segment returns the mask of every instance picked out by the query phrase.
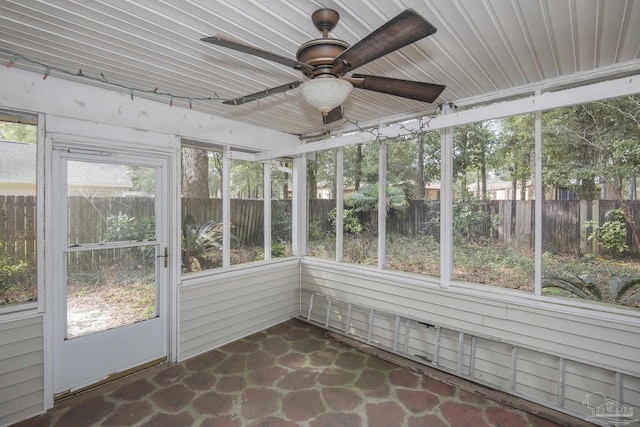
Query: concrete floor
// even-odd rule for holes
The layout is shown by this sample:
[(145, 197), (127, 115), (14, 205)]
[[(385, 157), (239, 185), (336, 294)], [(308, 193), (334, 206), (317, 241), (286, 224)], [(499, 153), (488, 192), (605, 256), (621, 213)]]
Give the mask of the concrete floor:
[(158, 366), (59, 402), (46, 414), (14, 425), (21, 427), (60, 426), (161, 426), (238, 427), (242, 426), (279, 427), (296, 426), (323, 427), (356, 426), (383, 427), (464, 426), (483, 427), (558, 426), (548, 421), (415, 373), (327, 338), (324, 330), (294, 319), (177, 364)]

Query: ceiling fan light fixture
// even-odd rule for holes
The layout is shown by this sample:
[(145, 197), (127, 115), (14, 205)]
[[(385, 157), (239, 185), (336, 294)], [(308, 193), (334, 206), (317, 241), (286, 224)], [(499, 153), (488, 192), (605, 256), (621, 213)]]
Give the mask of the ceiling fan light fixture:
[(319, 77), (305, 82), (299, 87), (300, 94), (308, 104), (319, 110), (325, 116), (332, 110), (342, 104), (349, 95), (353, 88), (352, 84), (345, 80), (334, 77)]

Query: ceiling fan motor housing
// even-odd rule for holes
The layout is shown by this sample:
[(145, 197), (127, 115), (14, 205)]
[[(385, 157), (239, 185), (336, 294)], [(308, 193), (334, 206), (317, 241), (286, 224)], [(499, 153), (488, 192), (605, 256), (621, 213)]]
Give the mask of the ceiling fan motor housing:
[(298, 61), (303, 62), (316, 68), (313, 72), (302, 70), (309, 77), (319, 74), (330, 74), (333, 67), (332, 61), (351, 45), (339, 39), (327, 38), (319, 38), (304, 43), (298, 50), (296, 56)]

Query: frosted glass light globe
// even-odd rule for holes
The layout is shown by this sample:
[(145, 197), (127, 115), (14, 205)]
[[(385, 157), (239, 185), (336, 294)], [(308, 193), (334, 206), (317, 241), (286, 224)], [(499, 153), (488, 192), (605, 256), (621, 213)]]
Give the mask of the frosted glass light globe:
[(299, 88), (300, 93), (307, 103), (321, 111), (322, 115), (327, 115), (330, 111), (339, 106), (343, 103), (350, 93), (353, 87), (349, 82), (335, 77), (317, 77), (317, 78), (304, 82)]

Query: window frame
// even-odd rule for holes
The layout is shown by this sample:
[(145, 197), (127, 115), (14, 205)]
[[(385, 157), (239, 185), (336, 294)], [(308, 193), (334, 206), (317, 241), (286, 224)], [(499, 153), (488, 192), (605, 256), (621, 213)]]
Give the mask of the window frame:
[[(256, 160), (254, 151), (248, 151), (228, 145), (221, 145), (208, 142), (182, 138), (180, 142), (180, 152), (184, 146), (222, 153), (222, 213), (223, 231), (222, 266), (205, 270), (190, 272), (180, 272), (181, 282), (195, 280), (209, 276), (242, 269), (254, 265), (261, 265), (267, 262), (275, 262), (296, 256), (295, 250), (292, 256), (272, 259), (271, 232), (272, 228), (271, 221), (272, 216), (271, 207), (271, 169), (276, 160)], [(265, 256), (263, 260), (253, 261), (240, 264), (231, 264), (231, 220), (230, 216), (231, 190), (230, 174), (231, 170), (231, 160), (249, 161), (263, 165), (263, 199), (264, 204), (263, 227), (263, 240)], [(180, 224), (182, 224), (182, 212), (180, 208)], [(292, 217), (294, 225), (296, 220), (295, 212)], [(294, 160), (294, 175), (296, 174), (295, 159)], [(296, 238), (292, 236), (292, 246)], [(292, 235), (295, 228), (292, 223)], [(180, 187), (182, 184), (182, 179), (180, 179)], [(294, 188), (294, 200), (296, 192)], [(293, 207), (295, 211), (295, 201)], [(294, 187), (296, 182), (294, 178)]]
[(5, 122), (9, 118), (16, 118), (18, 123), (27, 123), (31, 121), (35, 121), (37, 137), (36, 142), (36, 209), (35, 213), (36, 249), (36, 301), (18, 302), (0, 306), (0, 321), (10, 321), (30, 317), (36, 314), (43, 314), (45, 310), (45, 286), (44, 282), (45, 256), (45, 197), (44, 193), (45, 182), (49, 182), (49, 170), (45, 167), (49, 145), (45, 140), (45, 114), (30, 112), (13, 109), (0, 109), (0, 118)]

